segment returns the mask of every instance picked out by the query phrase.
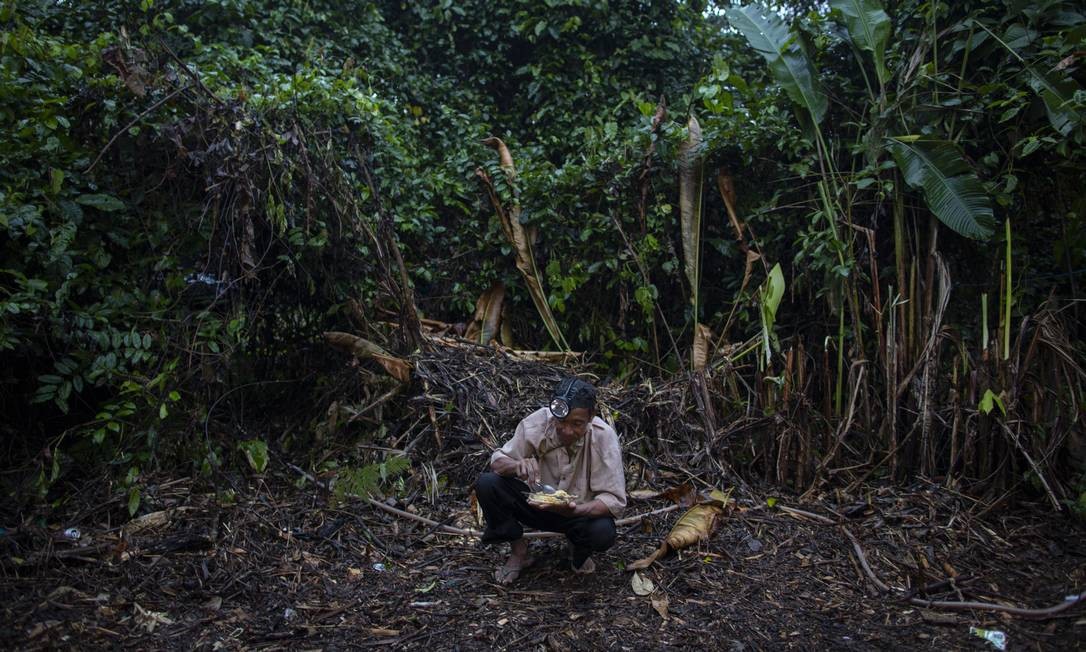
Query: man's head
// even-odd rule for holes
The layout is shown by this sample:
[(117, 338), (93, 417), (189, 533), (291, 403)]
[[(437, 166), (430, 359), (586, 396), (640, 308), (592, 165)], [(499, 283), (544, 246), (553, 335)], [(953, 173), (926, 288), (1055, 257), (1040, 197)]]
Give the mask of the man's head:
[(592, 385), (580, 379), (570, 377), (561, 381), (555, 389), (550, 404), (550, 411), (557, 421), (556, 430), (559, 440), (564, 447), (574, 443), (586, 434), (587, 428), (595, 414), (596, 400), (596, 391)]

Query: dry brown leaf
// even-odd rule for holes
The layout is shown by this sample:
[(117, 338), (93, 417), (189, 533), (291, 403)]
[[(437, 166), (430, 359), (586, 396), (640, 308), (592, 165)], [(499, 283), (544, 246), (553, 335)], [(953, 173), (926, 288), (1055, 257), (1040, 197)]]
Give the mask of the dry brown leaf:
[(625, 569), (635, 571), (647, 568), (670, 551), (677, 551), (695, 544), (709, 537), (722, 516), (731, 509), (730, 489), (726, 492), (713, 489), (707, 501), (694, 506), (682, 515), (660, 546), (650, 555), (627, 565)]
[(683, 507), (690, 507), (699, 501), (695, 487), (688, 482), (671, 487), (660, 494), (663, 497)]
[(662, 496), (664, 492), (651, 489), (639, 489), (628, 492), (627, 497), (639, 500), (648, 500)]
[(695, 329), (693, 345), (693, 369), (696, 371), (704, 370), (707, 365), (711, 353), (712, 339), (712, 334), (709, 328), (703, 324), (698, 323)]
[(652, 594), (655, 590), (655, 585), (651, 579), (639, 572), (634, 572), (631, 581), (632, 589), (636, 595), (645, 596)]
[(669, 599), (666, 593), (662, 591), (657, 591), (651, 595), (650, 601), (653, 608), (661, 617), (664, 621), (669, 620), (668, 608), (669, 606)]
[(685, 271), (691, 287), (691, 303), (697, 307), (698, 301), (699, 267), (703, 166), (701, 152), (702, 132), (696, 117), (691, 115), (688, 121), (688, 138), (680, 145), (678, 153), (679, 167), (679, 199), (681, 234), (683, 249)]
[(379, 363), (391, 376), (404, 383), (410, 382), (412, 367), (410, 363), (391, 354), (378, 345), (364, 338), (347, 333), (332, 331), (323, 333), (325, 341), (332, 347), (350, 354), (361, 359), (372, 359)]
[(732, 177), (722, 169), (718, 171), (717, 180), (718, 189), (723, 200), (731, 224), (735, 232), (737, 241), (744, 242), (742, 230), (742, 225), (737, 216), (736, 207), (736, 194)]
[(489, 344), (498, 333), (504, 307), (505, 285), (499, 281), (495, 281), (488, 290), (481, 294), (477, 302), (473, 319), (465, 334), (466, 339), (471, 339), (483, 345)]
[[(484, 181), (506, 237), (513, 246), (516, 253), (516, 265), (528, 288), (529, 292), (549, 334), (560, 349), (565, 350), (569, 348), (551, 311), (534, 258), (533, 245), (535, 230), (526, 228), (520, 223), (521, 207), (516, 203), (507, 207), (503, 205), (488, 175), (481, 168), (476, 170), (476, 174)], [(501, 139), (492, 137), (483, 140), (483, 143), (497, 150), (499, 154), (500, 166), (507, 176), (510, 185), (514, 185), (516, 174), (511, 155), (507, 147)]]

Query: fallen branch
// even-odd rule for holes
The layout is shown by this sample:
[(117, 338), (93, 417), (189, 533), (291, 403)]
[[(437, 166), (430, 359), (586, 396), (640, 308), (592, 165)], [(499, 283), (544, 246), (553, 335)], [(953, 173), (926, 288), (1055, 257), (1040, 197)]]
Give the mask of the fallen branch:
[[(910, 604), (930, 609), (963, 610), (974, 610), (997, 611), (1026, 618), (1044, 618), (1056, 615), (1086, 600), (1086, 591), (1079, 591), (1057, 605), (1045, 608), (1026, 608), (993, 603), (970, 601), (933, 601), (913, 597), (907, 599)], [(849, 538), (861, 566), (868, 578), (882, 591), (888, 593), (898, 592), (903, 593), (901, 589), (893, 588), (887, 585), (878, 578), (869, 564), (860, 544), (856, 538), (847, 527), (841, 526), (842, 530)]]
[[(431, 526), (433, 530), (460, 536), (481, 537), (483, 533), (479, 530), (459, 528), (447, 525), (426, 517), (393, 507), (375, 499), (355, 494), (345, 494), (350, 497), (363, 500), (373, 506), (390, 514)], [(674, 504), (645, 513), (617, 520), (615, 524), (617, 527), (636, 523), (647, 517), (670, 512), (678, 509), (680, 505)], [(287, 466), (324, 490), (331, 491), (327, 485), (296, 465), (285, 462)], [(524, 532), (524, 538), (548, 538), (564, 536), (562, 533), (534, 531)]]

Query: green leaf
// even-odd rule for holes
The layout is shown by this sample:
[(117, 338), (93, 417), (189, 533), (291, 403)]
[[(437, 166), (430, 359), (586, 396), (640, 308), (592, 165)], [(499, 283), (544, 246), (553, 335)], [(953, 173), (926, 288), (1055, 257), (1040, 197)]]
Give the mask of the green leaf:
[(160, 404), (159, 415), (160, 420), (164, 419), (168, 416), (169, 412), (166, 403)]
[(783, 275), (779, 262), (771, 270), (769, 275), (759, 292), (760, 296), (760, 313), (762, 329), (762, 337), (766, 363), (770, 361), (772, 349), (771, 342), (774, 338), (773, 327), (777, 310), (784, 292), (784, 282)]
[(1060, 79), (1051, 74), (1041, 72), (1030, 66), (1025, 65), (1031, 76), (1030, 85), (1043, 101), (1051, 126), (1062, 135), (1067, 136), (1081, 121), (1081, 117), (1073, 107), (1074, 97), (1079, 88), (1070, 78)]
[(777, 503), (777, 499), (774, 497), (769, 497), (766, 502), (768, 507), (773, 508)]
[(65, 175), (63, 171), (54, 168), (50, 168), (50, 185), (52, 194), (57, 194), (61, 189)]
[(829, 5), (844, 16), (846, 29), (852, 42), (858, 49), (870, 52), (874, 60), (879, 81), (884, 85), (890, 76), (885, 64), (885, 48), (891, 32), (891, 21), (878, 0), (830, 0)]
[(77, 203), (95, 208), (99, 210), (112, 212), (122, 210), (126, 207), (123, 202), (115, 197), (109, 195), (99, 194), (80, 195), (76, 200)]
[(993, 406), (998, 406), (1005, 418), (1007, 414), (1005, 404), (1000, 396), (994, 393), (991, 389), (987, 389), (981, 399), (978, 405), (979, 410), (986, 415), (992, 411)]
[(135, 515), (141, 503), (141, 494), (138, 487), (132, 487), (128, 493), (128, 501), (127, 506), (130, 517)]
[(243, 441), (238, 443), (238, 447), (244, 454), (251, 468), (258, 473), (263, 473), (267, 466), (269, 460), (267, 444), (261, 440), (257, 439), (253, 439)]
[(961, 235), (978, 240), (986, 240), (993, 234), (995, 224), (990, 200), (982, 184), (965, 161), (963, 156), (955, 144), (941, 140), (921, 140), (916, 137), (894, 137), (888, 141), (892, 154), (908, 185), (921, 190), (930, 209), (944, 224)]
[(820, 124), (828, 108), (828, 100), (818, 80), (818, 73), (813, 64), (799, 45), (795, 37), (781, 19), (774, 12), (766, 12), (756, 4), (738, 8), (729, 8), (726, 13), (733, 26), (740, 30), (754, 49), (760, 53), (767, 62), (773, 75), (793, 101), (805, 110), (816, 126)]

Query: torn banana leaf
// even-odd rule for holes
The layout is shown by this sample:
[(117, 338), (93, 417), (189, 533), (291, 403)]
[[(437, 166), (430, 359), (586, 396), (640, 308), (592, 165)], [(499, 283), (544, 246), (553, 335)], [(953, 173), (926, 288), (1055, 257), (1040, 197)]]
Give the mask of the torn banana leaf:
[(696, 544), (710, 536), (721, 518), (730, 510), (730, 489), (726, 492), (714, 489), (706, 501), (696, 505), (683, 514), (657, 550), (647, 557), (627, 565), (626, 570), (639, 570), (647, 568), (671, 551), (677, 551)]

